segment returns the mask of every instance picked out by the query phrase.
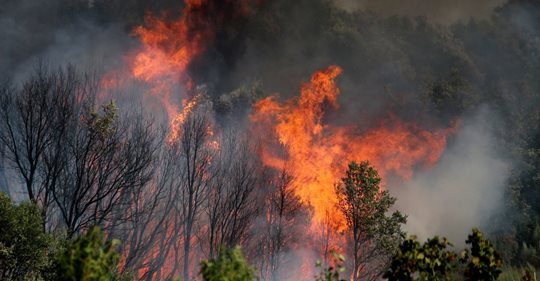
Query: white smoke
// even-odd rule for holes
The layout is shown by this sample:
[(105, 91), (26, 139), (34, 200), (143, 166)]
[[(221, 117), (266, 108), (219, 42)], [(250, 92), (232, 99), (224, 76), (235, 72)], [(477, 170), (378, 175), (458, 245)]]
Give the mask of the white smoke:
[(457, 134), (438, 163), (431, 170), (418, 173), (411, 181), (390, 191), (397, 199), (397, 208), (409, 216), (406, 230), (410, 235), (415, 234), (422, 240), (435, 235), (445, 236), (457, 246), (462, 245), (472, 227), (483, 228), (490, 217), (496, 214), (502, 207), (502, 197), (505, 185), (509, 175), (509, 162), (502, 157), (502, 153), (497, 150), (495, 139), (489, 129), (490, 123), (490, 115), (483, 109), (479, 115), (466, 122)]

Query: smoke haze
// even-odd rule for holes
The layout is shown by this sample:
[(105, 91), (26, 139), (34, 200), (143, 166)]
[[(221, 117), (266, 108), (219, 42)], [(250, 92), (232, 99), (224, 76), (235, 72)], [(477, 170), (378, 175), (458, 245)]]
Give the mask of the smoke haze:
[(469, 120), (464, 120), (464, 125), (450, 144), (438, 163), (430, 170), (417, 173), (411, 181), (390, 191), (398, 198), (397, 208), (409, 216), (406, 230), (411, 234), (417, 234), (421, 241), (436, 235), (445, 236), (457, 246), (464, 246), (464, 233), (468, 233), (474, 226), (483, 229), (489, 229), (488, 221), (492, 216), (501, 212), (504, 207), (503, 199), (504, 189), (508, 182), (510, 162), (501, 151), (490, 129), (491, 125), (488, 111), (484, 110)]

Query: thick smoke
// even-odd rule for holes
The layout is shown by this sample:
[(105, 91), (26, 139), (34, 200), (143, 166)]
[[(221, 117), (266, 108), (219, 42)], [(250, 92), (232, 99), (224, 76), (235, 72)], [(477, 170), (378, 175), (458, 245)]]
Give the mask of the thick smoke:
[(35, 65), (37, 60), (41, 60), (55, 67), (71, 64), (82, 70), (103, 71), (123, 63), (123, 57), (128, 49), (134, 45), (135, 41), (125, 29), (125, 23), (114, 21), (103, 22), (95, 15), (99, 13), (88, 1), (42, 1), (24, 0), (22, 1), (7, 1), (0, 9), (0, 37), (4, 38), (0, 47), (0, 74), (3, 79), (10, 79), (20, 82), (25, 78)]
[(443, 0), (414, 0), (406, 1), (384, 0), (335, 0), (337, 5), (349, 11), (364, 10), (370, 10), (385, 16), (394, 16), (394, 15), (415, 17), (418, 16), (426, 16), (431, 22), (448, 25), (458, 22), (466, 22), (472, 19), (487, 19), (492, 16), (495, 9), (508, 1), (506, 0), (478, 0), (474, 1), (466, 0), (449, 1)]
[(502, 197), (509, 175), (509, 160), (504, 157), (505, 153), (501, 151), (493, 134), (490, 130), (492, 117), (484, 110), (475, 117), (464, 121), (463, 126), (457, 134), (438, 163), (433, 168), (417, 174), (411, 181), (390, 191), (398, 198), (397, 208), (408, 215), (407, 233), (418, 235), (421, 241), (435, 235), (446, 236), (455, 246), (463, 245), (466, 235), (474, 226), (486, 230), (488, 220), (503, 209)]

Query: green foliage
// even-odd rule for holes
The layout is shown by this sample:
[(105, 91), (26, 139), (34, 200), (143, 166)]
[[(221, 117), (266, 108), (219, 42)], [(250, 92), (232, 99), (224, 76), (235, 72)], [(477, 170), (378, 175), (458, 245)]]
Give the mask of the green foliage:
[[(454, 266), (454, 262), (456, 259), (456, 254), (446, 248), (452, 245), (444, 238), (441, 239), (437, 236), (428, 240), (421, 246), (414, 236), (402, 242), (397, 252), (392, 259), (389, 269), (385, 273), (383, 277), (389, 280), (446, 280), (448, 274)], [(418, 279), (414, 278), (418, 275)]]
[(56, 279), (62, 281), (99, 281), (118, 280), (119, 278), (115, 272), (117, 263), (120, 256), (116, 253), (115, 248), (119, 243), (116, 239), (111, 242), (104, 243), (102, 233), (98, 227), (94, 227), (87, 233), (75, 239), (56, 259), (57, 274)]
[(210, 259), (210, 260), (201, 262), (201, 272), (202, 276), (205, 281), (250, 281), (255, 280), (255, 269), (249, 266), (241, 252), (240, 247), (236, 247), (233, 249), (228, 249), (222, 248), (217, 259)]
[(355, 162), (350, 162), (346, 175), (336, 187), (336, 192), (338, 199), (338, 204), (347, 222), (351, 243), (348, 252), (351, 258), (351, 270), (354, 280), (364, 279), (364, 272), (370, 276), (377, 275), (373, 272), (379, 272), (386, 266), (379, 261), (384, 261), (393, 253), (405, 235), (400, 226), (406, 222), (406, 217), (396, 210), (388, 216), (389, 209), (395, 204), (396, 199), (380, 187), (381, 179), (377, 172), (368, 161), (364, 161), (359, 164)]
[(473, 93), (464, 77), (455, 69), (453, 69), (446, 78), (437, 80), (432, 82), (427, 85), (427, 89), (424, 95), (427, 100), (434, 110), (437, 116), (450, 119), (454, 118), (465, 111), (474, 103), (476, 98)]
[(114, 127), (114, 123), (117, 119), (117, 115), (118, 109), (114, 101), (107, 104), (102, 106), (103, 113), (101, 115), (97, 112), (93, 111), (89, 113), (88, 121), (88, 125), (90, 132), (96, 135), (99, 139), (104, 140), (113, 133)]
[(419, 244), (414, 236), (404, 241), (400, 246), (397, 252), (393, 257), (390, 265), (383, 277), (389, 280), (403, 280), (407, 281), (418, 280), (451, 280), (450, 275), (456, 275), (451, 278), (461, 280), (457, 273), (463, 273), (465, 280), (496, 280), (502, 271), (501, 269), (502, 261), (490, 241), (486, 240), (478, 229), (474, 228), (465, 242), (470, 245), (471, 249), (463, 251), (459, 261), (465, 265), (465, 271), (452, 272), (457, 266), (456, 262), (457, 256), (455, 252), (447, 249), (451, 245), (444, 237), (441, 241), (437, 236), (428, 240), (422, 245)]
[(0, 280), (19, 280), (40, 279), (40, 272), (48, 267), (48, 260), (49, 246), (52, 240), (51, 237), (45, 234), (43, 228), (43, 222), (40, 211), (37, 206), (29, 202), (25, 202), (18, 205), (14, 204), (6, 194), (0, 192)]
[(362, 161), (361, 163), (351, 162), (346, 173), (346, 177), (342, 179), (342, 183), (336, 187), (336, 193), (338, 197), (338, 204), (346, 219), (349, 227), (353, 232), (355, 228), (362, 229), (357, 233), (368, 239), (373, 239), (381, 249), (393, 250), (395, 247), (395, 241), (399, 241), (404, 234), (401, 230), (401, 224), (406, 223), (406, 217), (398, 211), (393, 212), (389, 217), (387, 213), (396, 202), (396, 198), (391, 196), (388, 192), (380, 187), (381, 179), (376, 170), (372, 167), (368, 161)]
[(465, 274), (466, 280), (474, 281), (475, 280), (484, 280), (488, 281), (492, 280), (496, 280), (502, 271), (501, 270), (502, 261), (499, 255), (496, 251), (491, 242), (485, 239), (483, 235), (478, 229), (474, 228), (466, 241), (466, 243), (470, 245), (471, 251), (466, 250), (462, 252), (460, 260), (466, 264)]
[(324, 269), (321, 262), (317, 260), (316, 267), (320, 270), (319, 275), (315, 276), (315, 281), (346, 281), (340, 278), (340, 274), (346, 270), (342, 263), (346, 260), (343, 255), (339, 255), (335, 252), (332, 252), (333, 260), (333, 265), (334, 266), (330, 265)]
[(104, 244), (102, 235), (98, 227), (94, 228), (85, 235), (78, 238), (72, 242), (68, 242), (63, 235), (58, 235), (55, 240), (49, 235), (45, 234), (40, 210), (35, 204), (27, 202), (16, 205), (4, 194), (0, 192), (0, 280), (71, 280), (99, 281), (118, 280), (124, 278), (115, 274), (117, 261), (119, 256), (115, 251), (117, 241)]

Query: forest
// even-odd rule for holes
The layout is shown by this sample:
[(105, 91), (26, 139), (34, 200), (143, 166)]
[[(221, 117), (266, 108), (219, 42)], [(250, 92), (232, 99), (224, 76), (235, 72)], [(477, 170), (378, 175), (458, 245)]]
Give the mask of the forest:
[(535, 280), (540, 260), (540, 132), (540, 0), (421, 1), (319, 0), (151, 0), (6, 0), (0, 9), (0, 146), (0, 280), (203, 280), (208, 281), (291, 280)]

